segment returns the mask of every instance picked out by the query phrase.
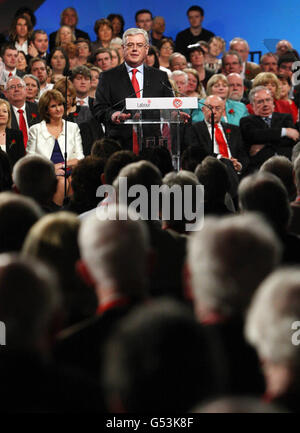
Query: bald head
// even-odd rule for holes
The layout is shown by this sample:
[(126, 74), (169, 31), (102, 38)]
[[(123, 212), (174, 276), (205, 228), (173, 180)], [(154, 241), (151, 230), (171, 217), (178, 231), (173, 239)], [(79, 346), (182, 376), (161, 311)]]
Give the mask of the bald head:
[[(219, 96), (211, 95), (212, 96), (208, 96), (205, 100), (205, 104), (211, 106), (213, 110), (215, 123), (219, 123), (220, 121), (225, 108), (225, 101), (221, 98)], [(203, 106), (202, 109), (204, 116), (206, 121), (210, 123), (211, 121), (211, 110), (205, 106)]]

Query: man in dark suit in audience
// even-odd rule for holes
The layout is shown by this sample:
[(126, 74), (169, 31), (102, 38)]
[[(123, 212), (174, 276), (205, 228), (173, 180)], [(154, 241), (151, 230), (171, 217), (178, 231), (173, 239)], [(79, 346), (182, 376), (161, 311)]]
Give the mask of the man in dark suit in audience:
[(299, 133), (294, 124), (291, 115), (287, 114), (274, 112), (274, 105), (272, 96), (269, 90), (262, 86), (258, 86), (251, 91), (249, 95), (255, 114), (241, 119), (240, 126), (242, 134), (250, 159), (250, 168), (253, 170), (257, 169), (270, 157), (276, 154), (287, 156), (290, 160), (293, 146), (299, 139)]
[[(127, 213), (128, 209), (123, 207), (114, 207), (116, 219), (109, 219), (109, 214), (103, 213), (101, 218), (97, 218), (97, 213), (84, 220), (79, 232), (79, 242), (81, 258), (78, 268), (88, 284), (93, 286), (98, 299), (97, 315), (89, 319), (63, 331), (58, 338), (55, 354), (58, 361), (80, 368), (88, 375), (95, 380), (99, 379), (100, 364), (102, 359), (100, 351), (110, 334), (122, 318), (136, 305), (144, 300), (147, 295), (148, 278), (147, 273), (147, 258), (150, 248), (147, 227), (142, 220), (133, 221), (131, 212)], [(97, 210), (101, 213), (105, 209), (101, 207)]]
[(200, 146), (203, 156), (200, 162), (208, 155), (213, 155), (217, 157), (231, 161), (233, 167), (236, 172), (239, 173), (245, 170), (248, 164), (248, 159), (240, 132), (239, 127), (227, 123), (221, 122), (221, 118), (224, 111), (224, 101), (218, 96), (211, 95), (205, 99), (205, 104), (212, 107), (214, 114), (215, 127), (214, 134), (214, 144), (212, 144), (211, 131), (211, 110), (207, 107), (203, 105), (202, 109), (205, 119), (204, 121), (193, 123), (187, 131), (185, 141), (186, 146)]
[(26, 148), (28, 137), (28, 129), (33, 125), (39, 122), (40, 120), (37, 103), (26, 102), (26, 85), (22, 78), (18, 77), (11, 77), (6, 84), (6, 96), (11, 106), (11, 125), (12, 129), (19, 129), (23, 132), (24, 144)]

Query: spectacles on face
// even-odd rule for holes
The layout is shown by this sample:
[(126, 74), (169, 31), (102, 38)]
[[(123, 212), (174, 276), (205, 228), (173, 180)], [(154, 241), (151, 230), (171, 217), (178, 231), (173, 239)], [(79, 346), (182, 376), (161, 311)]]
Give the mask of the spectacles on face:
[(270, 103), (274, 100), (270, 97), (269, 98), (261, 99), (260, 99), (256, 101), (256, 105), (263, 105), (265, 103)]
[(9, 86), (7, 90), (15, 90), (16, 88), (21, 89), (25, 87), (21, 84), (16, 84), (18, 85), (11, 85), (10, 88)]
[(147, 46), (146, 44), (142, 43), (138, 43), (136, 44), (132, 43), (129, 43), (125, 44), (125, 46), (126, 48), (131, 50), (132, 49), (136, 48), (141, 49)]

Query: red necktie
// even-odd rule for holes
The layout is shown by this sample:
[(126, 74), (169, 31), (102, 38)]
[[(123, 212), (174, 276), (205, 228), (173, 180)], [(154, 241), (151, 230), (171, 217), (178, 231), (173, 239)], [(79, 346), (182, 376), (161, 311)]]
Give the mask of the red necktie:
[(228, 148), (227, 145), (226, 141), (225, 141), (221, 130), (217, 124), (215, 124), (215, 138), (217, 143), (219, 147), (219, 153), (223, 156), (227, 158), (229, 158)]
[[(136, 73), (139, 71), (137, 69), (133, 69), (132, 72), (132, 79), (131, 81), (137, 98), (140, 98), (140, 89), (138, 81), (136, 77)], [(139, 152), (139, 148), (137, 132), (136, 125), (133, 125), (133, 152), (136, 154), (140, 153)]]
[(19, 127), (23, 134), (24, 144), (24, 145), (26, 149), (28, 139), (27, 128), (22, 108), (18, 110), (19, 116)]
[(10, 71), (8, 75), (9, 78), (13, 76), (13, 75)]

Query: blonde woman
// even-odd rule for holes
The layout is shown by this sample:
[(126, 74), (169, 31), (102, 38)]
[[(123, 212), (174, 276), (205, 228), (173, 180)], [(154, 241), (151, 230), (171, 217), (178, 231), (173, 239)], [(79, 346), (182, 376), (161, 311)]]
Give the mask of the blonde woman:
[[(213, 95), (218, 96), (225, 101), (225, 113), (224, 111), (221, 121), (238, 126), (241, 118), (246, 116), (249, 114), (247, 108), (243, 103), (229, 99), (228, 100), (229, 88), (229, 84), (227, 79), (225, 75), (221, 74), (214, 74), (209, 80), (207, 84), (206, 92), (207, 96)], [(204, 120), (204, 116), (202, 110), (204, 99), (198, 102), (198, 110), (193, 110), (192, 117), (192, 122), (198, 122)]]
[(25, 152), (22, 132), (19, 130), (11, 129), (11, 117), (10, 104), (5, 99), (0, 99), (0, 146), (1, 150), (7, 153), (11, 166), (13, 166), (17, 161), (19, 159), (25, 155)]
[[(280, 99), (281, 91), (281, 85), (280, 81), (274, 73), (268, 72), (261, 72), (255, 77), (253, 81), (252, 88), (260, 86), (264, 86), (270, 91), (273, 98), (274, 106), (274, 112), (290, 114), (294, 117), (294, 113), (288, 101)], [(254, 114), (253, 108), (251, 104), (248, 104), (247, 107), (249, 113)], [(297, 119), (294, 118), (294, 122), (297, 122)]]

